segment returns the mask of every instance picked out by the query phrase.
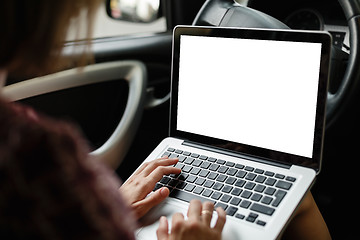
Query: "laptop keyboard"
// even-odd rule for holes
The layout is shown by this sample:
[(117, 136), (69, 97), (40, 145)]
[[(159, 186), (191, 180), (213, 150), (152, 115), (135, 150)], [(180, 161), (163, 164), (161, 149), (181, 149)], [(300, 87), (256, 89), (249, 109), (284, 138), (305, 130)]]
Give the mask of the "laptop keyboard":
[[(229, 216), (245, 220), (256, 224), (260, 226), (265, 226), (266, 222), (259, 219), (259, 214), (264, 214), (268, 216), (272, 216), (296, 180), (295, 177), (285, 175), (235, 163), (211, 157), (188, 152), (173, 148), (168, 148), (163, 155), (172, 158), (179, 158), (179, 162), (175, 166), (182, 169), (182, 174), (165, 176), (156, 184), (154, 191), (164, 186), (168, 187), (171, 190), (170, 197), (189, 202), (193, 199), (197, 199), (202, 202), (207, 201), (212, 201), (216, 207), (222, 207)], [(250, 210), (250, 213), (246, 216), (240, 212), (241, 208)]]

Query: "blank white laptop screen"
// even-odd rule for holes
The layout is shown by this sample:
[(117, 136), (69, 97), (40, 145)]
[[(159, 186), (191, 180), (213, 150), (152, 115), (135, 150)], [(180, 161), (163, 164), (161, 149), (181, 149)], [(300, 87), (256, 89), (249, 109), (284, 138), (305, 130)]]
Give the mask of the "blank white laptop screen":
[(314, 134), (321, 51), (321, 43), (316, 43), (226, 38), (182, 35), (180, 41), (180, 54), (178, 99), (177, 130), (225, 140), (311, 158), (313, 154)]

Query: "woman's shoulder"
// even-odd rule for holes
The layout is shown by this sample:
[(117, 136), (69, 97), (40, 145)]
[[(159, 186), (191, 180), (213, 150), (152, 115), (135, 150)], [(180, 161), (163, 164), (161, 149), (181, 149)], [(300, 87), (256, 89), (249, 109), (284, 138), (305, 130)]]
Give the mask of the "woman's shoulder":
[[(6, 209), (11, 216), (0, 216), (0, 224), (5, 220), (7, 229), (11, 229), (12, 233), (21, 232), (26, 236), (34, 234), (38, 237), (45, 233), (47, 239), (57, 238), (61, 233), (64, 239), (70, 238), (78, 233), (88, 239), (105, 239), (104, 235), (109, 234), (120, 239), (133, 239), (134, 222), (130, 218), (124, 222), (123, 215), (130, 215), (129, 210), (123, 202), (117, 190), (118, 186), (117, 178), (110, 170), (88, 158), (89, 148), (86, 141), (76, 127), (66, 122), (52, 119), (37, 113), (28, 107), (0, 100), (0, 176), (0, 197), (4, 200), (0, 202), (0, 209)], [(47, 226), (51, 226), (52, 231), (42, 233), (41, 221), (46, 221)], [(25, 233), (23, 229), (12, 229), (23, 224), (33, 231)], [(27, 222), (19, 222), (13, 223), (7, 219), (22, 219)], [(71, 226), (79, 226), (76, 230)], [(23, 211), (18, 211), (19, 207)]]

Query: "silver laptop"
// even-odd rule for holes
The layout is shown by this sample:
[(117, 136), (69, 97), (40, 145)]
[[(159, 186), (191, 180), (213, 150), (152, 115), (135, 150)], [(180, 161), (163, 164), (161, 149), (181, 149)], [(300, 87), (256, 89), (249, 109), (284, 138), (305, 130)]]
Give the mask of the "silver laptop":
[[(170, 136), (162, 141), (145, 161), (150, 161), (163, 156), (180, 158), (177, 165), (183, 172), (179, 175), (164, 176), (154, 189), (166, 186), (171, 190), (170, 197), (161, 204), (150, 211), (142, 220), (147, 226), (138, 230), (136, 234), (138, 239), (156, 239), (156, 231), (160, 216), (166, 215), (170, 220), (173, 213), (178, 212), (186, 214), (189, 201), (195, 199), (214, 202), (216, 206), (222, 206), (227, 213), (227, 221), (223, 231), (223, 239), (274, 239), (280, 236), (284, 228), (306, 193), (310, 188), (320, 170), (325, 122), (325, 113), (331, 41), (330, 35), (323, 32), (310, 32), (283, 30), (242, 29), (180, 26), (174, 29), (170, 123)], [(213, 224), (217, 217), (214, 211)]]

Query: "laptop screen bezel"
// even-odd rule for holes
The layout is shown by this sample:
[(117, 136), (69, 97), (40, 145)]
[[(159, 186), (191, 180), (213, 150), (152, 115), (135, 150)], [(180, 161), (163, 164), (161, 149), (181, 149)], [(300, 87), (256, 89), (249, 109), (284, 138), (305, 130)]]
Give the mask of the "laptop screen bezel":
[[(331, 49), (331, 35), (325, 32), (282, 30), (254, 29), (234, 28), (203, 27), (184, 26), (179, 26), (174, 29), (173, 41), (172, 77), (171, 92), (170, 125), (169, 134), (170, 136), (210, 146), (227, 150), (238, 154), (258, 157), (275, 162), (290, 165), (298, 165), (311, 168), (318, 172), (321, 168), (322, 153), (325, 123), (325, 118), (328, 83), (328, 77)], [(313, 150), (312, 158), (305, 157), (263, 148), (251, 146), (245, 144), (237, 143), (182, 131), (177, 129), (177, 117), (178, 95), (180, 47), (180, 39), (182, 35), (233, 38), (267, 40), (305, 42), (318, 43), (322, 43), (319, 77), (317, 105), (316, 111)]]

